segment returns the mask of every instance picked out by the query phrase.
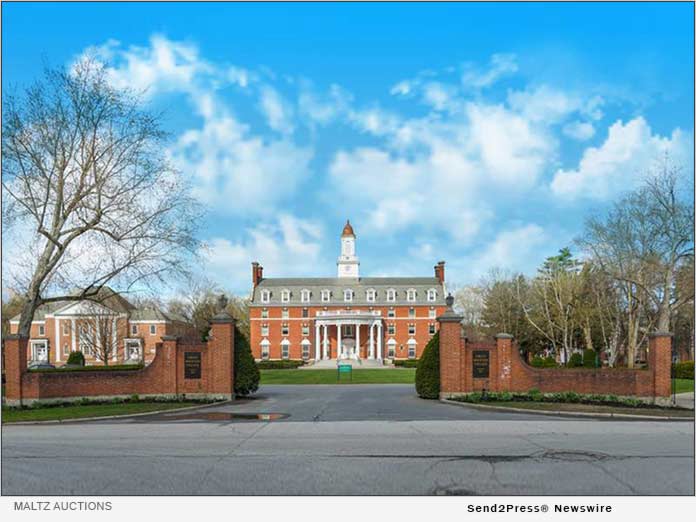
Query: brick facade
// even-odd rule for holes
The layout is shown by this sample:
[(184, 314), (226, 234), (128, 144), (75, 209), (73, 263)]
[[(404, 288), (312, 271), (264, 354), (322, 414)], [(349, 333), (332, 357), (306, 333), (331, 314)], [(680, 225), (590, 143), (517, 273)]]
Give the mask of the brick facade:
[[(6, 403), (10, 405), (30, 404), (37, 401), (48, 402), (84, 398), (98, 398), (127, 397), (134, 394), (141, 396), (176, 397), (185, 396), (231, 399), (234, 393), (234, 320), (230, 317), (218, 317), (211, 322), (211, 335), (207, 343), (192, 343), (174, 336), (165, 336), (161, 342), (155, 345), (155, 354), (151, 363), (141, 370), (129, 371), (78, 371), (44, 372), (27, 370), (28, 339), (12, 335), (5, 339)], [(187, 353), (201, 353), (201, 378), (186, 378), (184, 360)]]
[[(583, 394), (613, 394), (621, 396), (635, 396), (662, 399), (669, 397), (671, 392), (671, 333), (656, 333), (651, 335), (648, 351), (648, 369), (609, 368), (591, 369), (578, 368), (572, 369), (533, 368), (523, 360), (511, 336), (506, 334), (497, 335), (494, 343), (471, 343), (462, 335), (461, 318), (449, 310), (439, 319), (440, 325), (440, 397), (445, 398), (483, 390), (495, 392), (526, 392), (535, 388), (544, 393), (572, 391)], [(474, 378), (474, 354), (484, 352), (489, 362), (489, 374), (487, 378)]]

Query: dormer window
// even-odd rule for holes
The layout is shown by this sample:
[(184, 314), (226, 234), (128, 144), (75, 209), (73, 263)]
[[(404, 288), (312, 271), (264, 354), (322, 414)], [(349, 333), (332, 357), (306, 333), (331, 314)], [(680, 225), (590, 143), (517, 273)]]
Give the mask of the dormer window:
[(301, 292), (301, 302), (305, 303), (310, 301), (311, 292), (307, 289), (303, 289)]
[(344, 292), (344, 301), (347, 302), (352, 302), (353, 300), (353, 291), (350, 289), (345, 289)]
[(407, 301), (412, 302), (416, 300), (416, 290), (414, 289), (408, 289), (407, 292)]
[(322, 302), (330, 302), (330, 298), (331, 294), (330, 290), (326, 289), (321, 291), (321, 298)]
[(393, 289), (388, 289), (387, 292), (387, 301), (390, 302), (394, 302), (396, 299), (396, 291)]
[(376, 295), (376, 291), (373, 289), (368, 289), (366, 293), (366, 298), (367, 302), (375, 302)]
[(434, 289), (429, 289), (427, 293), (427, 299), (429, 302), (433, 302), (436, 301), (437, 295), (437, 291)]
[(268, 290), (262, 290), (261, 293), (261, 302), (264, 303), (269, 303), (270, 301), (270, 291)]
[(281, 294), (281, 301), (284, 303), (286, 303), (290, 301), (290, 291), (286, 289), (287, 290), (283, 290)]

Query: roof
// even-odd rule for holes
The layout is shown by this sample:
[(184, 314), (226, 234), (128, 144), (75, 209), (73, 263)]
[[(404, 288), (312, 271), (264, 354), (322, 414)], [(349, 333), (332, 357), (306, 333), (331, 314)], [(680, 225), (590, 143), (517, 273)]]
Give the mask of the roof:
[[(444, 287), (436, 277), (364, 277), (360, 278), (263, 278), (252, 292), (251, 306), (272, 305), (312, 305), (345, 304), (343, 290), (351, 289), (354, 293), (353, 300), (348, 304), (353, 305), (445, 305)], [(331, 303), (321, 301), (321, 290), (331, 290)], [(261, 303), (261, 290), (267, 290), (271, 292), (269, 303)], [(387, 289), (393, 289), (397, 292), (395, 301), (386, 301)], [(301, 292), (306, 289), (310, 291), (310, 302), (301, 302)], [(407, 292), (410, 288), (416, 290), (416, 301), (407, 301)], [(375, 301), (368, 302), (366, 295), (369, 288), (376, 291)], [(436, 301), (427, 301), (427, 293), (431, 288), (436, 290)], [(290, 300), (282, 303), (281, 296), (283, 290), (290, 290)]]
[(355, 234), (352, 225), (351, 225), (349, 220), (347, 220), (346, 224), (343, 229), (341, 237), (348, 236), (355, 236)]
[(144, 308), (135, 309), (131, 312), (130, 319), (140, 321), (169, 321), (188, 322), (185, 318), (179, 314), (165, 312), (158, 308), (154, 307), (142, 307)]

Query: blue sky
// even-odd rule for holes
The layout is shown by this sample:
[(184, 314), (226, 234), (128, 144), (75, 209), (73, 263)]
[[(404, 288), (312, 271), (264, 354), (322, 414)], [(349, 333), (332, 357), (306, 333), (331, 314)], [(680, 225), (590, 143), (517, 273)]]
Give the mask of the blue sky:
[(147, 104), (165, 113), (164, 125), (173, 135), (167, 154), (192, 184), (193, 191), (209, 211), (201, 237), (206, 243), (201, 270), (225, 288), (243, 294), (250, 289), (250, 261), (260, 260), (267, 276), (334, 276), (340, 229), (348, 217), (355, 226), (362, 275), (430, 275), (435, 261), (446, 259), (448, 280), (457, 284), (474, 283), (492, 267), (529, 272), (579, 233), (585, 216), (602, 212), (610, 202), (640, 182), (655, 159), (667, 151), (688, 170), (693, 172), (693, 6), (689, 4), (266, 4), (4, 4), (2, 54), (3, 89), (22, 86), (40, 74), (43, 63), (68, 66), (86, 52), (105, 62), (113, 83), (142, 91)]

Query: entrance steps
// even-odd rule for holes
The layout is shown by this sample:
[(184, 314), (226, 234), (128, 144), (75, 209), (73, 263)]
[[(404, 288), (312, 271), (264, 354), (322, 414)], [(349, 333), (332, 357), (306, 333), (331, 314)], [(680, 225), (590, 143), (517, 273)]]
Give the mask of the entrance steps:
[(335, 359), (327, 359), (329, 360), (309, 361), (304, 365), (299, 368), (302, 369), (336, 369), (338, 363), (350, 365), (355, 369), (390, 369), (394, 366), (386, 362), (370, 359), (362, 359), (358, 360), (348, 359), (342, 359), (338, 361)]

